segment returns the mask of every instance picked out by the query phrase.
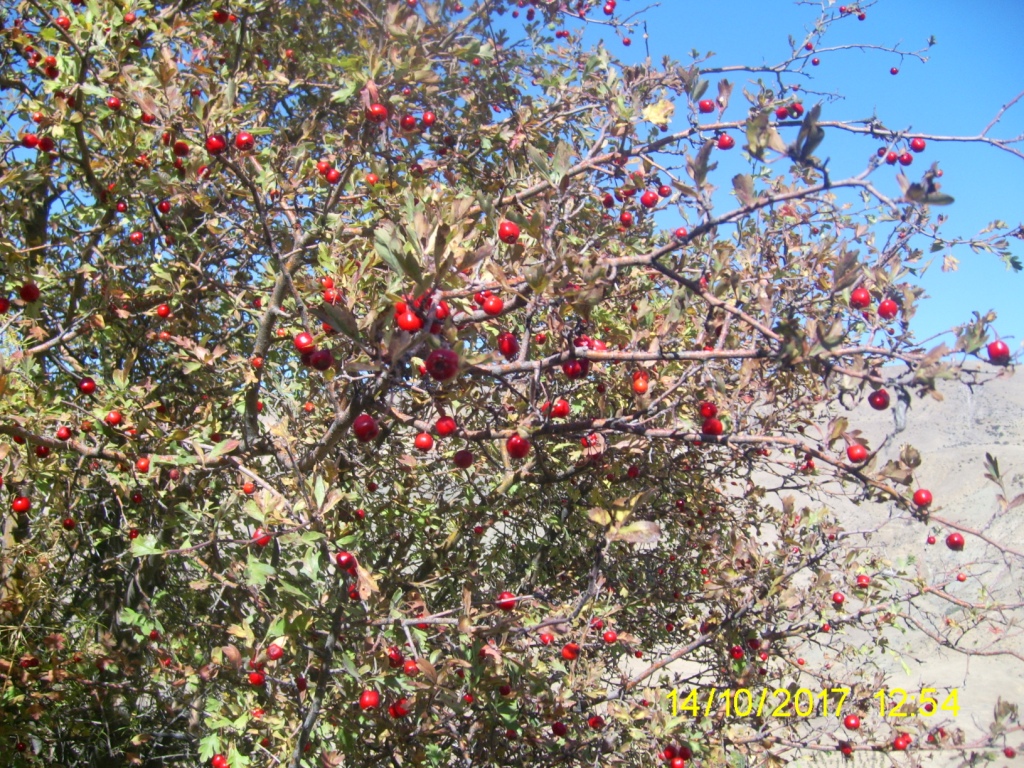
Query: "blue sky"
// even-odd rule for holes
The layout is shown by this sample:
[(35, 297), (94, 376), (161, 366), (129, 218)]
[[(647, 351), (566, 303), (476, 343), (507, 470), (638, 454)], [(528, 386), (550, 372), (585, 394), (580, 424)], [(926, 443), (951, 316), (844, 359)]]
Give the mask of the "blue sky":
[[(959, 0), (882, 0), (872, 5), (864, 4), (867, 17), (863, 22), (850, 15), (831, 28), (818, 47), (864, 43), (919, 51), (933, 34), (938, 43), (925, 52), (928, 63), (880, 51), (846, 50), (820, 53), (821, 65), (807, 68), (813, 79), (801, 82), (816, 90), (842, 93), (844, 100), (824, 106), (823, 119), (862, 119), (876, 113), (888, 127), (945, 135), (977, 135), (1002, 106), (1024, 89), (1024, 2), (1020, 0), (986, 0), (969, 4)], [(645, 13), (651, 56), (656, 63), (666, 54), (685, 64), (692, 49), (717, 54), (708, 65), (777, 63), (790, 53), (788, 35), (802, 42), (825, 2), (797, 4), (788, 0), (733, 0), (727, 3), (663, 0)], [(906, 174), (916, 181), (931, 162), (939, 161), (944, 173), (942, 189), (957, 198), (954, 205), (932, 211), (949, 216), (943, 235), (970, 237), (996, 218), (1013, 226), (1024, 221), (1024, 160), (980, 144), (930, 143)], [(942, 273), (940, 253), (921, 282), (930, 298), (922, 303), (911, 325), (919, 339), (970, 319), (972, 310), (998, 312), (997, 330), (1016, 351), (1024, 341), (1024, 274), (1009, 272), (998, 257), (964, 248), (954, 252), (961, 262), (957, 272)], [(866, 139), (854, 144), (829, 136), (818, 155), (829, 156), (835, 179), (859, 172), (878, 143)], [(625, 61), (642, 61), (645, 53), (642, 27), (631, 31), (632, 46), (625, 48), (607, 27), (590, 28), (588, 38), (602, 37), (610, 48)], [(1007, 113), (989, 135), (1008, 138), (1024, 134), (1024, 98)], [(725, 119), (741, 119), (746, 103), (739, 91), (748, 75), (739, 72), (728, 77), (738, 86)], [(876, 172), (876, 183), (895, 198), (899, 193), (893, 168), (886, 167)], [(618, 0), (617, 16), (626, 17), (648, 5), (642, 0)], [(733, 172), (720, 168), (718, 185), (726, 188)], [(1024, 261), (1024, 241), (1011, 241), (1014, 254)], [(889, 70), (894, 66), (901, 71), (894, 77)]]

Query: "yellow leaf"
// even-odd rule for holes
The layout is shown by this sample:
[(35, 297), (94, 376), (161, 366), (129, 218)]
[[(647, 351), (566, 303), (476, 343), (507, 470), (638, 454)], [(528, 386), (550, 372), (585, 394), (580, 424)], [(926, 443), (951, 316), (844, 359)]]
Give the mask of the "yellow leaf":
[(597, 507), (596, 507), (589, 510), (587, 514), (590, 520), (602, 527), (610, 525), (611, 521), (611, 516), (607, 511)]
[(659, 126), (663, 126), (668, 125), (674, 113), (675, 105), (667, 100), (663, 99), (653, 104), (645, 107), (642, 113), (643, 118), (649, 122)]
[(377, 585), (370, 572), (365, 569), (360, 565), (357, 564), (356, 568), (357, 572), (357, 589), (362, 601), (368, 600), (372, 593), (378, 591)]

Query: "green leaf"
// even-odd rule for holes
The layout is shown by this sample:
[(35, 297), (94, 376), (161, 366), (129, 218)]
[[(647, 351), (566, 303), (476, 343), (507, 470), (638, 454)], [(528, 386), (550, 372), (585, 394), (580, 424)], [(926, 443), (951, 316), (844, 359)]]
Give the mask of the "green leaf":
[(330, 95), (330, 100), (334, 103), (344, 102), (349, 100), (356, 91), (356, 82), (345, 82), (342, 87), (334, 91)]
[(240, 441), (233, 439), (227, 439), (216, 444), (211, 452), (205, 456), (205, 461), (211, 461), (217, 459), (234, 451), (241, 445)]
[(214, 732), (208, 734), (202, 738), (199, 744), (200, 751), (199, 758), (201, 762), (207, 763), (211, 760), (213, 756), (221, 751), (221, 744), (219, 734)]
[(323, 304), (319, 306), (313, 306), (309, 308), (310, 312), (322, 322), (326, 323), (335, 330), (343, 333), (351, 338), (356, 339), (360, 336), (356, 317), (348, 308), (340, 304)]
[(162, 554), (164, 550), (158, 545), (156, 535), (151, 533), (137, 537), (131, 542), (131, 552), (135, 557), (139, 557)]
[(318, 508), (322, 507), (326, 494), (326, 487), (322, 475), (317, 475), (314, 484), (314, 498)]
[(252, 554), (248, 554), (246, 581), (250, 584), (260, 587), (265, 586), (270, 577), (276, 574), (274, 567), (257, 559)]

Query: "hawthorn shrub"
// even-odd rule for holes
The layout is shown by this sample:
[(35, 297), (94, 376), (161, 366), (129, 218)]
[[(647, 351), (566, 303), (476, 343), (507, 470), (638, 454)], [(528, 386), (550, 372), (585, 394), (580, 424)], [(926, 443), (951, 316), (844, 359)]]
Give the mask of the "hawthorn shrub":
[[(0, 462), (8, 513), (0, 561), (0, 748), (14, 765), (630, 765), (716, 765), (826, 751), (884, 750), (995, 754), (1019, 725), (1007, 704), (989, 735), (970, 743), (956, 736), (948, 690), (935, 691), (935, 709), (897, 722), (870, 716), (880, 680), (865, 635), (942, 626), (935, 643), (964, 646), (940, 620), (950, 610), (1006, 629), (1020, 620), (1019, 602), (959, 603), (896, 567), (838, 519), (832, 498), (874, 503), (880, 518), (903, 514), (999, 570), (1020, 566), (1020, 548), (932, 513), (943, 504), (914, 482), (924, 455), (869, 445), (848, 413), (858, 402), (903, 413), (944, 379), (988, 380), (1013, 363), (988, 314), (956, 327), (950, 345), (923, 350), (908, 327), (923, 290), (911, 278), (927, 247), (946, 248), (933, 207), (952, 202), (939, 185), (938, 137), (842, 120), (842, 105), (806, 103), (794, 79), (810, 57), (802, 41), (774, 68), (730, 68), (731, 83), (706, 61), (623, 64), (585, 30), (633, 34), (641, 20), (608, 3), (398, 1), (120, 4), (34, 0), (4, 4), (0, 352)], [(778, 718), (741, 699), (791, 687), (811, 691), (815, 717)], [(817, 43), (864, 8), (827, 6), (805, 41)], [(830, 136), (860, 139), (867, 161), (823, 161)], [(1003, 230), (969, 242), (1016, 265)], [(789, 647), (810, 635), (834, 660), (796, 658)], [(875, 184), (911, 159), (926, 167), (898, 171), (902, 197), (888, 196)], [(723, 180), (717, 162), (743, 153), (745, 172)], [(1021, 156), (1010, 141), (985, 137), (993, 152)]]

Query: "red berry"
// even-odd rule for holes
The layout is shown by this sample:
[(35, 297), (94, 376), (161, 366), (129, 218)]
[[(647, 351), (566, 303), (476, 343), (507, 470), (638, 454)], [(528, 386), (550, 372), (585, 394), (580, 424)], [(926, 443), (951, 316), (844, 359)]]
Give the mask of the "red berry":
[(659, 198), (658, 194), (652, 190), (647, 190), (641, 197), (640, 201), (643, 206), (647, 208), (653, 208), (657, 205)]
[(707, 114), (711, 113), (715, 111), (715, 102), (709, 99), (699, 100), (698, 108), (700, 113)]
[(412, 333), (420, 330), (423, 326), (423, 321), (416, 313), (410, 310), (406, 311), (396, 315), (395, 320), (400, 329)]
[(453, 457), (453, 461), (457, 467), (465, 469), (471, 466), (474, 460), (474, 456), (471, 451), (463, 449), (456, 452)]
[(227, 144), (225, 138), (218, 134), (209, 136), (206, 140), (205, 147), (208, 153), (212, 155), (216, 155), (222, 153), (227, 148)]
[(272, 538), (270, 534), (261, 528), (257, 528), (252, 535), (252, 540), (255, 545), (262, 548), (268, 545)]
[(401, 718), (409, 714), (408, 703), (408, 698), (402, 697), (388, 707), (388, 711), (391, 717), (396, 718)]
[(417, 435), (414, 441), (414, 444), (417, 450), (424, 452), (431, 450), (434, 442), (433, 438), (429, 433), (423, 432)]
[(912, 164), (913, 160), (913, 156), (908, 152), (904, 152), (898, 156), (898, 160), (901, 165), (906, 167)]
[(267, 649), (267, 657), (271, 660), (278, 660), (283, 657), (284, 653), (283, 649), (279, 645), (275, 644), (271, 644)]
[(354, 555), (347, 551), (340, 551), (335, 557), (336, 563), (338, 567), (344, 570), (348, 570), (351, 569), (357, 565), (357, 561)]
[(379, 694), (373, 690), (366, 690), (361, 693), (359, 700), (359, 705), (362, 710), (366, 710), (376, 708), (379, 704)]
[(424, 362), (425, 369), (435, 380), (444, 381), (449, 379), (455, 376), (458, 370), (459, 359), (456, 353), (447, 349), (435, 349), (428, 356)]
[(933, 498), (931, 492), (925, 489), (919, 489), (913, 494), (913, 503), (920, 508), (926, 508), (931, 505)]
[(946, 544), (949, 549), (953, 551), (962, 551), (964, 547), (965, 541), (963, 535), (958, 532), (953, 532), (948, 535), (946, 539)]
[(880, 302), (878, 308), (878, 315), (885, 320), (890, 320), (896, 317), (898, 310), (898, 304), (893, 300), (887, 298)]
[(498, 338), (498, 349), (505, 358), (510, 360), (516, 357), (520, 349), (519, 343), (515, 335), (509, 332), (502, 332)]
[(366, 119), (371, 122), (376, 123), (382, 123), (388, 119), (388, 110), (383, 104), (375, 103), (366, 108)]
[(1010, 360), (1010, 350), (1007, 344), (1001, 340), (996, 340), (987, 344), (987, 351), (990, 362), (995, 365), (1007, 365)]
[(486, 297), (482, 307), (485, 313), (491, 316), (500, 315), (504, 307), (503, 300), (499, 297), (495, 296)]
[(520, 234), (520, 229), (515, 223), (507, 220), (502, 220), (499, 225), (498, 232), (499, 239), (506, 244), (517, 244)]
[(863, 445), (857, 444), (853, 444), (848, 447), (847, 452), (847, 457), (851, 463), (860, 463), (866, 460), (868, 456), (868, 451)]
[(703, 422), (701, 430), (702, 434), (714, 436), (723, 434), (724, 428), (722, 422), (718, 419), (713, 417), (707, 419)]
[(919, 153), (923, 151), (926, 147), (926, 141), (922, 138), (913, 138), (910, 143), (910, 149), (915, 153)]
[(879, 389), (872, 392), (868, 397), (868, 401), (871, 407), (876, 410), (884, 410), (889, 407), (890, 397), (888, 393), (885, 389)]
[(851, 293), (850, 302), (850, 306), (856, 309), (863, 309), (871, 305), (871, 297), (870, 292), (865, 288), (861, 287), (856, 289)]
[(31, 502), (29, 498), (25, 496), (17, 496), (12, 502), (12, 510), (16, 513), (22, 514), (28, 512), (31, 507)]
[(522, 459), (526, 457), (531, 447), (530, 442), (518, 434), (514, 434), (506, 440), (506, 448), (511, 458), (518, 459)]
[(357, 439), (362, 442), (367, 442), (375, 438), (379, 433), (379, 428), (374, 418), (368, 414), (362, 413), (354, 420), (352, 428)]
[(845, 601), (845, 595), (839, 591), (833, 593), (832, 598), (833, 603), (838, 607), (842, 605)]
[(717, 140), (717, 147), (721, 150), (729, 150), (735, 146), (735, 141), (729, 134), (720, 134)]
[(251, 151), (255, 146), (255, 137), (249, 133), (244, 131), (238, 133), (235, 138), (235, 146), (238, 151)]
[(19, 295), (22, 300), (27, 303), (32, 303), (36, 301), (40, 298), (41, 293), (40, 289), (36, 283), (29, 281), (23, 284), (19, 290)]
[(500, 593), (496, 602), (497, 607), (506, 612), (511, 611), (516, 607), (517, 601), (514, 594), (508, 591), (504, 591)]
[(316, 349), (315, 343), (310, 333), (306, 332), (300, 332), (294, 336), (293, 342), (296, 349), (301, 353), (309, 353)]
[(580, 651), (580, 646), (575, 643), (567, 643), (562, 647), (561, 654), (564, 660), (571, 661), (577, 659)]
[(861, 722), (859, 717), (854, 714), (849, 714), (844, 719), (844, 726), (849, 730), (855, 730), (859, 729)]

